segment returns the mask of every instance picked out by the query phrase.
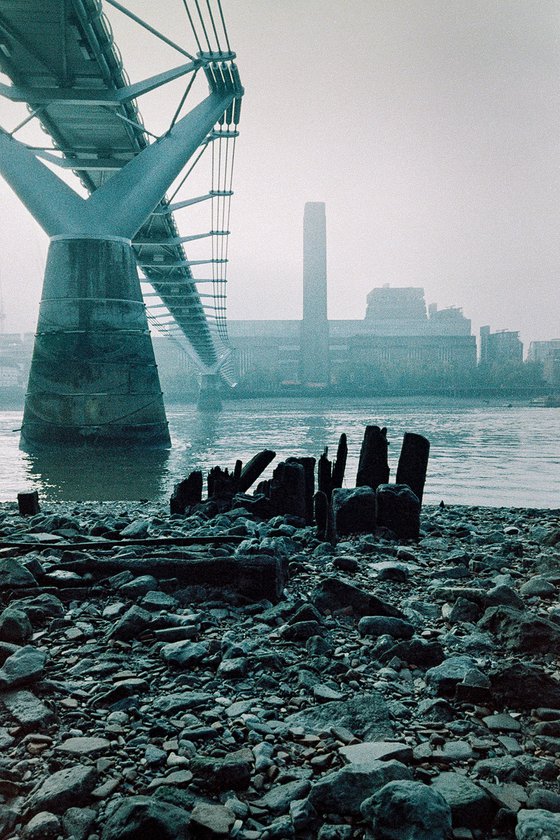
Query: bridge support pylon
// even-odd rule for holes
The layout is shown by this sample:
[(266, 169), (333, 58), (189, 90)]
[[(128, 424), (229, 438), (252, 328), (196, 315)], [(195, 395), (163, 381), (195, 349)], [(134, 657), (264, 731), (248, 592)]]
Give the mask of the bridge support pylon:
[(54, 237), (50, 245), (24, 412), (21, 441), (25, 445), (98, 443), (135, 445), (168, 446), (170, 442), (159, 379), (133, 252), (127, 240)]
[(202, 412), (216, 412), (222, 410), (222, 402), (220, 392), (220, 387), (221, 379), (219, 374), (209, 373), (211, 374), (203, 373), (201, 376), (199, 395), (197, 405), (198, 410)]
[(0, 172), (51, 238), (22, 426), (22, 445), (28, 448), (49, 444), (136, 444), (166, 447), (170, 445), (163, 401), (131, 240), (165, 195), (164, 193), (239, 93), (234, 87), (213, 92), (174, 125), (164, 137), (151, 144), (85, 199), (68, 187), (25, 146), (9, 135), (0, 132)]

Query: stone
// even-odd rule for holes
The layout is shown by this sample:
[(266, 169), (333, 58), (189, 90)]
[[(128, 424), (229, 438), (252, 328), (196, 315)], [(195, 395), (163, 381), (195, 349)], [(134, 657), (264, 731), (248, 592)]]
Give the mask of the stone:
[(557, 587), (544, 577), (541, 575), (534, 575), (521, 585), (520, 590), (521, 595), (528, 597), (538, 597), (545, 598), (554, 597), (558, 592)]
[(517, 823), (515, 831), (515, 836), (516, 840), (560, 840), (560, 815), (541, 809), (520, 809), (517, 815)]
[(522, 599), (508, 584), (499, 584), (488, 590), (484, 598), (485, 607), (497, 606), (502, 605), (511, 606), (517, 609), (524, 609), (524, 604)]
[(286, 719), (286, 723), (290, 726), (302, 726), (306, 732), (322, 732), (337, 727), (345, 727), (358, 737), (373, 740), (381, 739), (392, 734), (392, 725), (390, 721), (390, 712), (387, 704), (380, 693), (372, 691), (364, 694), (357, 694), (348, 700), (324, 703), (317, 706), (313, 706), (290, 715)]
[(451, 808), (453, 827), (464, 826), (471, 828), (490, 828), (497, 808), (488, 795), (484, 790), (464, 776), (453, 772), (442, 772), (431, 782), (431, 788), (439, 793), (445, 800)]
[(18, 645), (23, 645), (30, 641), (33, 634), (33, 629), (30, 620), (25, 612), (14, 607), (8, 606), (0, 615), (0, 640), (12, 643)]
[(23, 566), (16, 560), (12, 558), (2, 558), (0, 561), (0, 590), (9, 590), (37, 586), (37, 582), (34, 576)]
[(18, 820), (18, 814), (10, 808), (0, 803), (0, 837), (4, 838), (9, 836), (16, 823)]
[(413, 639), (400, 641), (386, 650), (380, 657), (382, 663), (388, 662), (395, 657), (409, 664), (417, 666), (421, 668), (431, 668), (437, 666), (443, 662), (445, 658), (444, 650), (440, 642), (436, 641), (427, 641), (422, 639), (414, 638)]
[(42, 651), (31, 645), (27, 645), (19, 648), (10, 656), (6, 660), (0, 671), (0, 691), (4, 691), (10, 689), (34, 683), (42, 676), (44, 670), (46, 659), (46, 654)]
[(203, 802), (197, 802), (190, 816), (189, 832), (196, 837), (202, 837), (208, 840), (213, 840), (213, 838), (230, 837), (230, 831), (235, 821), (235, 814), (223, 805), (215, 803)]
[(403, 743), (388, 741), (367, 741), (358, 744), (348, 745), (340, 748), (339, 752), (345, 761), (354, 765), (369, 765), (373, 762), (380, 761), (396, 760), (406, 764), (411, 762), (412, 758), (412, 748), (408, 745)]
[(506, 731), (517, 732), (521, 731), (521, 726), (520, 721), (514, 718), (510, 715), (506, 713), (498, 713), (482, 718), (484, 724), (492, 731)]
[(61, 823), (59, 817), (52, 813), (48, 812), (40, 812), (32, 817), (23, 830), (22, 837), (25, 840), (56, 840), (61, 832)]
[(195, 780), (200, 787), (211, 792), (217, 792), (225, 790), (235, 790), (246, 789), (250, 782), (253, 756), (249, 749), (243, 749), (227, 754), (223, 757), (203, 756), (195, 756), (192, 761), (190, 767)]
[(159, 587), (158, 582), (154, 576), (150, 575), (143, 575), (137, 577), (130, 581), (120, 586), (118, 589), (119, 594), (132, 599), (141, 597), (147, 594), (148, 592), (158, 590)]
[(97, 813), (92, 808), (77, 808), (73, 807), (66, 810), (62, 817), (62, 823), (67, 836), (73, 840), (88, 840)]
[(532, 790), (527, 800), (527, 807), (533, 809), (541, 809), (560, 814), (560, 793), (543, 788), (538, 788), (533, 790)]
[(332, 503), (335, 529), (338, 536), (360, 533), (374, 533), (376, 525), (376, 494), (372, 488), (365, 486), (351, 488), (335, 488), (332, 493)]
[(96, 756), (105, 751), (111, 746), (107, 739), (99, 737), (71, 737), (56, 746), (56, 750), (70, 755), (81, 756)]
[(124, 641), (130, 641), (137, 638), (148, 626), (152, 619), (152, 615), (147, 611), (138, 606), (134, 605), (115, 623), (109, 634), (109, 638)]
[(334, 824), (330, 825), (326, 824), (321, 827), (317, 836), (317, 840), (351, 840), (352, 834), (352, 827), (346, 824)]
[(552, 621), (540, 617), (533, 613), (505, 606), (487, 608), (478, 625), (481, 629), (491, 631), (507, 649), (511, 651), (533, 653), (538, 652), (545, 653), (560, 646), (560, 627)]
[(439, 665), (428, 670), (425, 677), (427, 683), (433, 693), (439, 696), (449, 697), (454, 695), (457, 684), (462, 681), (469, 672), (476, 667), (473, 659), (466, 656), (451, 656)]
[(411, 639), (414, 633), (414, 627), (409, 622), (396, 618), (385, 616), (365, 616), (358, 622), (358, 631), (363, 636), (371, 636), (375, 637), (383, 635), (389, 635), (394, 638), (403, 639)]
[(144, 538), (148, 536), (150, 524), (147, 520), (138, 519), (133, 521), (122, 529), (121, 536), (127, 539)]
[(239, 679), (244, 677), (248, 670), (248, 661), (246, 657), (234, 657), (236, 658), (222, 660), (218, 668), (217, 673), (218, 677), (225, 679)]
[(412, 772), (403, 764), (394, 760), (372, 762), (365, 766), (351, 764), (323, 777), (314, 784), (308, 797), (310, 802), (318, 813), (330, 813), (345, 815), (359, 816), (362, 803), (389, 782), (396, 780), (408, 780), (412, 778)]
[(278, 630), (279, 637), (286, 641), (306, 641), (310, 638), (322, 634), (323, 630), (322, 626), (316, 621), (311, 620), (309, 621), (299, 621), (295, 623), (285, 625)]
[(333, 611), (350, 608), (356, 615), (363, 616), (375, 615), (380, 616), (389, 616), (404, 619), (404, 615), (401, 611), (371, 594), (350, 583), (334, 577), (327, 577), (320, 583), (312, 593), (311, 598), (312, 603), (322, 612), (328, 610)]
[(474, 623), (480, 619), (482, 612), (482, 608), (475, 602), (463, 597), (459, 597), (449, 609), (445, 604), (442, 609), (442, 614), (446, 621), (452, 624), (464, 622), (469, 622)]
[(187, 640), (181, 640), (166, 644), (162, 647), (160, 653), (165, 662), (178, 668), (186, 667), (186, 668), (200, 664), (209, 655), (209, 645), (203, 642), (198, 643)]
[(170, 595), (158, 589), (154, 590), (150, 590), (142, 597), (139, 605), (146, 610), (155, 611), (163, 610), (170, 611), (177, 609), (178, 604), (177, 600)]
[(377, 515), (377, 525), (387, 528), (394, 533), (399, 540), (418, 540), (420, 532), (420, 501), (407, 484), (380, 484), (376, 491)]
[(43, 624), (49, 618), (55, 618), (62, 617), (65, 612), (65, 608), (62, 602), (56, 596), (49, 593), (42, 593), (36, 596), (19, 600), (15, 604), (17, 608), (25, 612), (34, 626)]
[(52, 722), (54, 716), (52, 711), (33, 694), (26, 690), (20, 689), (0, 694), (0, 700), (15, 720), (22, 728), (25, 731), (37, 728), (44, 728)]
[(507, 660), (492, 668), (488, 673), (493, 695), (500, 702), (515, 709), (529, 709), (544, 705), (560, 708), (560, 682), (547, 674), (539, 666), (518, 661), (512, 661)]
[(57, 813), (62, 813), (69, 807), (88, 803), (90, 795), (97, 782), (97, 773), (94, 767), (80, 765), (76, 765), (56, 772), (48, 777), (31, 796), (27, 807), (30, 812), (35, 813), (45, 809)]
[(274, 814), (279, 815), (288, 813), (290, 809), (290, 803), (294, 800), (303, 799), (309, 793), (311, 786), (310, 782), (306, 779), (302, 779), (278, 785), (274, 785), (266, 794), (254, 803), (259, 807), (265, 808)]
[(451, 828), (451, 809), (443, 797), (435, 790), (419, 782), (405, 781), (390, 781), (371, 797), (362, 803), (361, 812), (374, 833), (376, 840), (445, 840)]
[(151, 838), (159, 840), (191, 840), (188, 830), (189, 814), (184, 809), (155, 797), (139, 796), (132, 796), (119, 800), (104, 824), (101, 835), (102, 840), (141, 840)]

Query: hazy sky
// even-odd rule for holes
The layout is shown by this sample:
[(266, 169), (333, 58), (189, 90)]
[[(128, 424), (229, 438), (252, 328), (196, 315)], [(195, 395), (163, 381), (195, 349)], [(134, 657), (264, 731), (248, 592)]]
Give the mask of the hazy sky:
[[(229, 318), (301, 318), (302, 222), (305, 201), (325, 201), (327, 206), (329, 310), (330, 318), (363, 318), (367, 291), (380, 284), (424, 286), (427, 302), (461, 306), (476, 330), (486, 322), (494, 329), (518, 329), (525, 341), (560, 337), (558, 279), (560, 271), (559, 194), (560, 180), (560, 6), (557, 0), (222, 0), (246, 95), (237, 150), (229, 273)], [(46, 239), (3, 182), (1, 186), (0, 266), (8, 330), (34, 329)], [(109, 10), (116, 37), (133, 80), (182, 60)], [(182, 0), (121, 0), (191, 51), (196, 48), (187, 28)], [(149, 127), (163, 117), (164, 105), (172, 111), (180, 91), (174, 88), (138, 100)], [(201, 221), (185, 210), (178, 220), (183, 233), (199, 233)], [(0, 103), (0, 123), (11, 128), (16, 122)]]

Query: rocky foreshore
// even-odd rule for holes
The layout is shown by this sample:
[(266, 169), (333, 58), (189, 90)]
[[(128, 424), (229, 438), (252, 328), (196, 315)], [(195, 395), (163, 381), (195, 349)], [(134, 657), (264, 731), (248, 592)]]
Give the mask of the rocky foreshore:
[[(387, 531), (345, 538), (335, 545), (317, 540), (315, 529), (289, 515), (262, 522), (242, 507), (209, 518), (202, 512), (172, 515), (148, 503), (52, 504), (34, 516), (21, 517), (14, 503), (0, 506), (0, 838), (114, 840), (203, 838), (344, 840), (351, 838), (430, 840), (481, 838), (560, 839), (560, 604), (560, 511), (467, 507), (423, 508), (419, 541), (397, 542)], [(181, 572), (185, 569), (216, 571), (214, 580)], [(232, 561), (243, 571), (227, 588)]]

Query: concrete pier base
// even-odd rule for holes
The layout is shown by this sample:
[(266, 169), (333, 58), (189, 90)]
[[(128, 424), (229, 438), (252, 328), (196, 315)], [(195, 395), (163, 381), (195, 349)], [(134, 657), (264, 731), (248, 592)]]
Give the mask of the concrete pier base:
[(222, 404), (219, 387), (220, 387), (220, 377), (215, 374), (202, 374), (199, 395), (197, 405), (198, 411), (209, 412), (221, 411)]
[(24, 448), (50, 444), (141, 445), (168, 447), (170, 442), (159, 379), (133, 252), (129, 241), (118, 238), (97, 239), (53, 237), (50, 245), (22, 425), (21, 442)]

